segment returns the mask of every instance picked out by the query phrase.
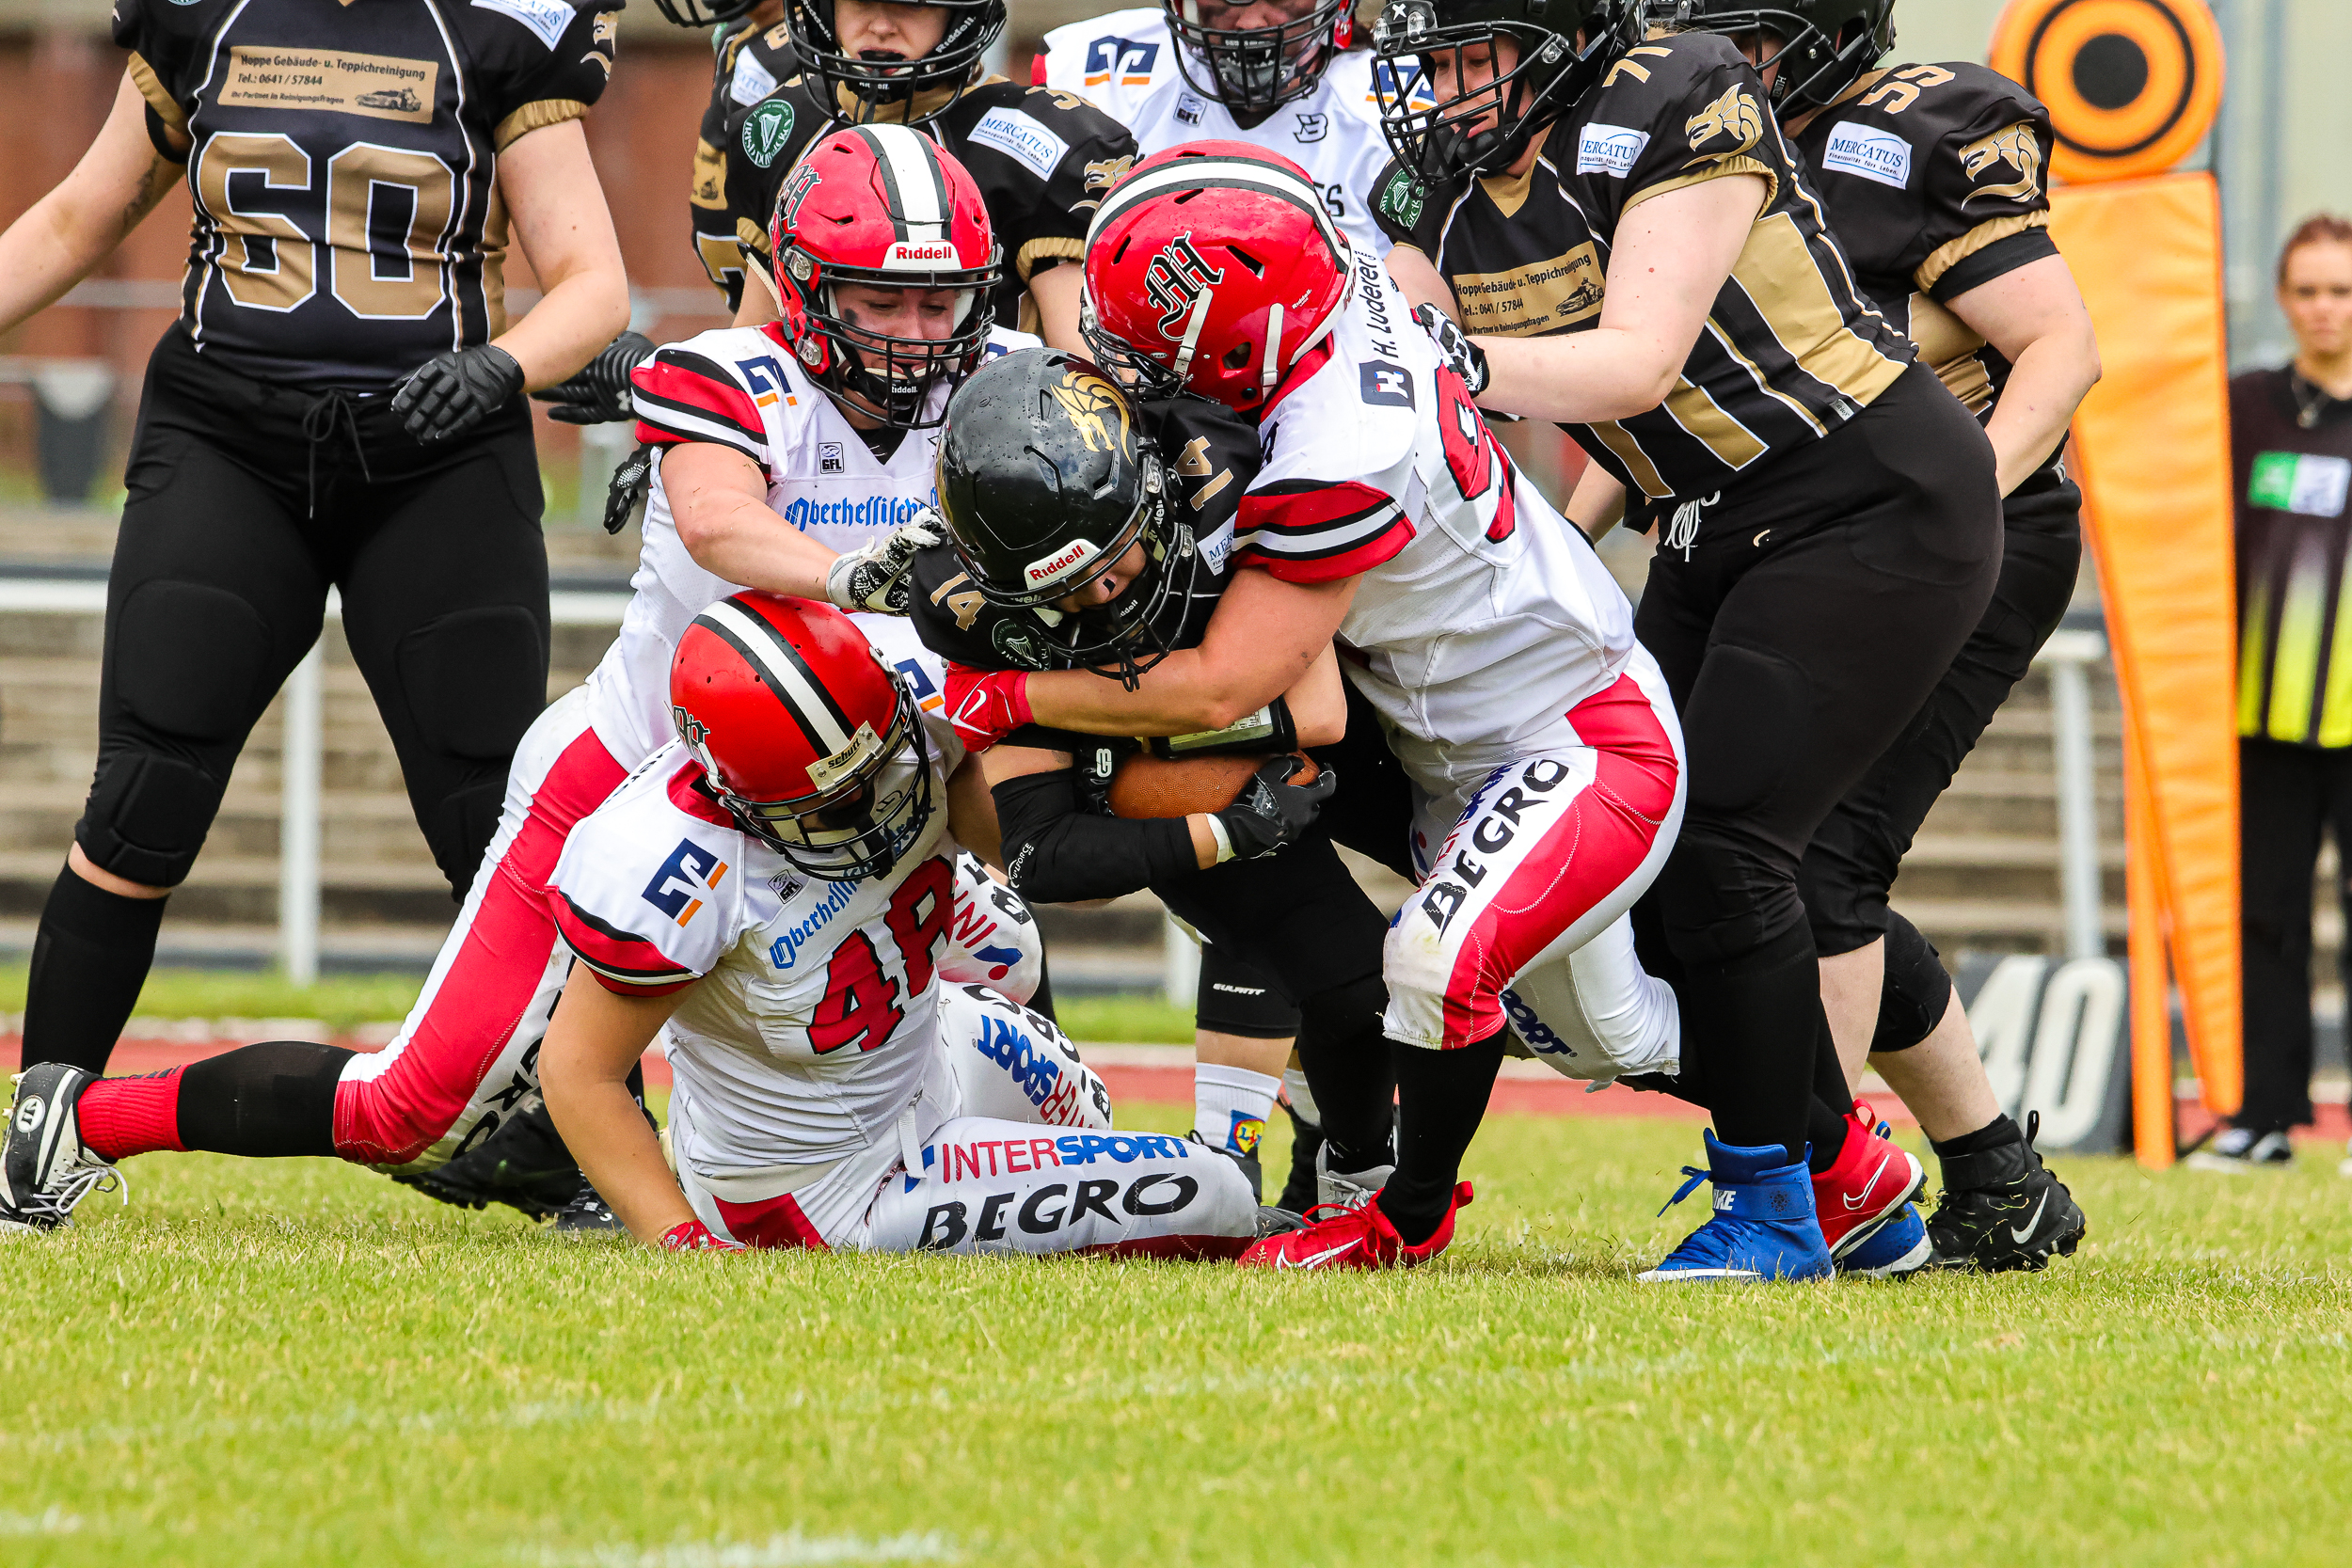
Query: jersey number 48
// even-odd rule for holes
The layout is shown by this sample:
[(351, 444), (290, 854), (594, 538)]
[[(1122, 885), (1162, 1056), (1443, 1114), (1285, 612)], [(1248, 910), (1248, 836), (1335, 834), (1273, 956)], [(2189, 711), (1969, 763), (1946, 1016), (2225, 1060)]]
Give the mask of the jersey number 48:
[(919, 996), (934, 983), (934, 944), (948, 938), (953, 904), (953, 874), (947, 860), (934, 856), (916, 868), (896, 890), (883, 917), (900, 958), (901, 975), (891, 975), (865, 929), (853, 931), (835, 951), (828, 967), (826, 993), (812, 1017), (807, 1030), (813, 1051), (821, 1055), (853, 1045), (863, 1053), (884, 1045), (905, 1016), (899, 1005), (901, 980), (906, 997)]

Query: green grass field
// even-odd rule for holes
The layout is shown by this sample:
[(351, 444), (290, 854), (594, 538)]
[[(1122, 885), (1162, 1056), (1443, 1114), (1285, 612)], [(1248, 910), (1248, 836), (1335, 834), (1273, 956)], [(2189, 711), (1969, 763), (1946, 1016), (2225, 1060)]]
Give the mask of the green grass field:
[[(509, 1564), (693, 1568), (847, 1562), (1345, 1564), (2341, 1563), (2352, 1492), (2352, 1189), (2316, 1151), (2281, 1178), (2146, 1177), (2120, 1161), (2064, 1162), (2093, 1219), (2083, 1253), (2042, 1275), (1677, 1293), (1636, 1287), (1629, 1276), (1702, 1215), (1696, 1202), (1654, 1218), (1696, 1132), (1664, 1122), (1498, 1118), (1471, 1155), (1482, 1196), (1440, 1263), (1409, 1275), (1272, 1277), (1179, 1264), (793, 1256), (664, 1258), (607, 1242), (562, 1243), (510, 1217), (440, 1210), (369, 1174), (326, 1163), (151, 1156), (132, 1163), (133, 1203), (93, 1198), (75, 1231), (1, 1249), (0, 1564)], [(1130, 1122), (1178, 1129), (1184, 1112), (1146, 1106)]]

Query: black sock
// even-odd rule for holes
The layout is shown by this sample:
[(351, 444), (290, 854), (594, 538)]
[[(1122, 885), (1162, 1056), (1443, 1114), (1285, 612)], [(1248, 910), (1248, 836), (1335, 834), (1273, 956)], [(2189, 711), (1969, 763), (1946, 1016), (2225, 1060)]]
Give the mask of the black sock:
[(1808, 1168), (1816, 1176), (1824, 1172), (1837, 1160), (1851, 1126), (1851, 1114), (1855, 1106), (1824, 1012), (1817, 1038), (1813, 1061), (1813, 1096), (1807, 1116)]
[(1049, 967), (1046, 956), (1041, 952), (1039, 980), (1033, 995), (1025, 1005), (1028, 1009), (1058, 1024), (1053, 996)]
[(135, 898), (108, 892), (84, 879), (69, 867), (61, 871), (48, 897), (40, 921), (31, 965), (24, 1016), (22, 1066), (60, 1061), (102, 1075), (138, 998), (151, 963), (166, 898)]
[(248, 1157), (335, 1156), (333, 1131), (335, 1093), (343, 1068), (355, 1052), (309, 1042), (269, 1041), (242, 1048), (194, 1064), (183, 1074), (178, 1103), (179, 1133), (184, 1148)]
[(1484, 1117), (1503, 1054), (1503, 1030), (1455, 1051), (1399, 1044), (1395, 1049), (1400, 1119), (1396, 1170), (1375, 1201), (1406, 1245), (1416, 1245), (1432, 1236), (1449, 1209), (1463, 1157)]
[(1790, 1163), (1799, 1157), (1805, 1138), (1817, 1043), (1825, 1027), (1819, 996), (1819, 971), (1809, 930), (1800, 923), (1729, 966), (1691, 964), (1679, 988), (1686, 1056), (1695, 1047), (1705, 1064), (1706, 1091), (1719, 1141), (1737, 1147), (1783, 1147)]
[(2010, 1116), (2003, 1114), (1983, 1128), (1947, 1141), (1931, 1141), (1931, 1147), (1939, 1161), (1986, 1152), (2011, 1143), (2023, 1141), (2024, 1133)]
[(1311, 997), (1301, 1006), (1302, 1022), (1295, 1049), (1316, 1105), (1327, 1144), (1329, 1170), (1357, 1171), (1393, 1163), (1396, 1085), (1391, 1044), (1381, 1030), (1387, 990), (1377, 975)]

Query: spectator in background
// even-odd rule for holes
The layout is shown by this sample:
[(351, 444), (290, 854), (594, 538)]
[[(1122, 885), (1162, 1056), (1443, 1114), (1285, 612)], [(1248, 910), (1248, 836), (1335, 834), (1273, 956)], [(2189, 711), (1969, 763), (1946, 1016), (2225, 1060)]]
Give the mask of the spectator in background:
[[(2288, 240), (2279, 266), (2278, 295), (2298, 346), (2290, 366), (2242, 374), (2231, 386), (2241, 644), (2237, 726), (2241, 738), (2245, 1072), (2245, 1102), (2230, 1127), (2188, 1162), (2199, 1168), (2241, 1171), (2291, 1165), (2289, 1130), (2313, 1119), (2309, 1092), (2313, 1054), (2311, 990), (2313, 877), (2323, 826), (2331, 826), (2346, 869), (2352, 869), (2352, 621), (2343, 588), (2347, 563), (2346, 494), (2352, 491), (2352, 221), (2325, 214), (2309, 219)], [(2352, 877), (2339, 890), (2352, 915)]]

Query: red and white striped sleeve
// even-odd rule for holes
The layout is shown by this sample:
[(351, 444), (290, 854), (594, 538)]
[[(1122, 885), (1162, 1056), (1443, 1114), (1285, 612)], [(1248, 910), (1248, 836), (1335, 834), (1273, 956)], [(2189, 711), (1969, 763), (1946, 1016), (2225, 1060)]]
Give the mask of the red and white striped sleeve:
[(743, 453), (766, 471), (769, 462), (769, 435), (756, 394), (732, 367), (681, 344), (665, 347), (632, 372), (639, 442), (660, 446), (703, 442), (721, 445)]
[(738, 939), (742, 909), (741, 834), (676, 808), (662, 786), (671, 769), (654, 768), (633, 780), (573, 829), (551, 879), (555, 922), (567, 945), (606, 989), (623, 995), (658, 996), (676, 991), (715, 969)]
[(1415, 536), (1412, 523), (1392, 497), (1358, 481), (1327, 482), (1283, 479), (1252, 490), (1240, 502), (1234, 543), (1234, 565), (1262, 567), (1280, 580), (1304, 584), (1327, 582), (1369, 572), (1400, 552)]

